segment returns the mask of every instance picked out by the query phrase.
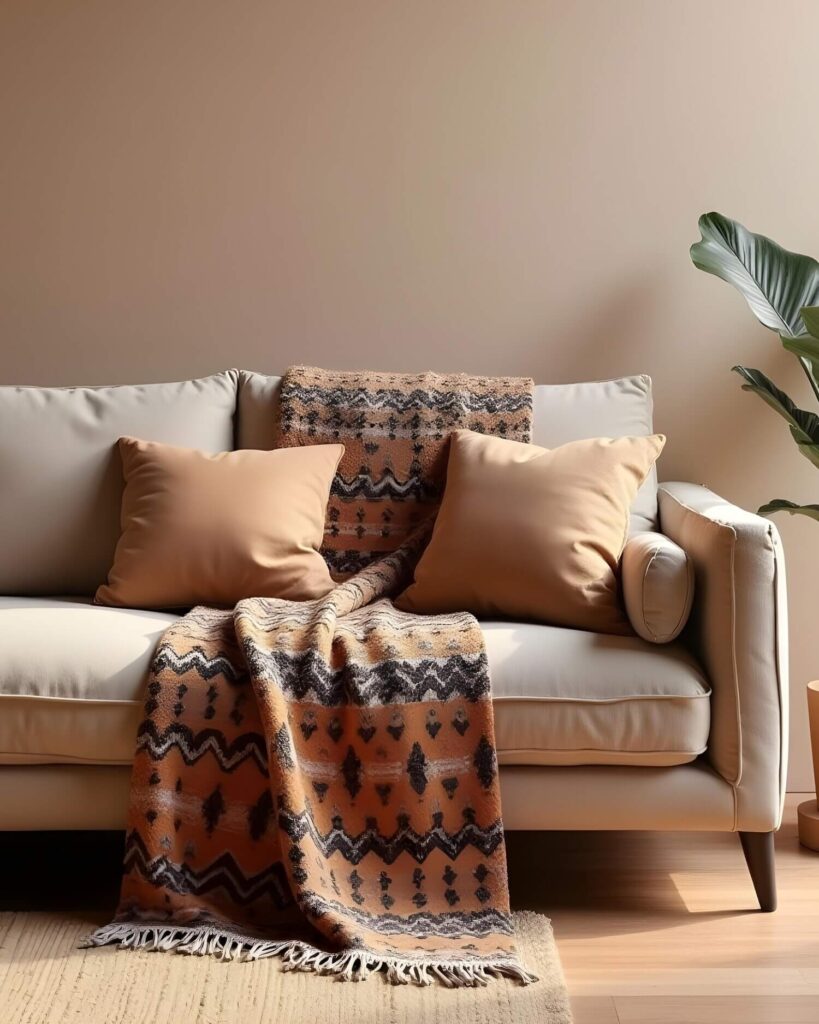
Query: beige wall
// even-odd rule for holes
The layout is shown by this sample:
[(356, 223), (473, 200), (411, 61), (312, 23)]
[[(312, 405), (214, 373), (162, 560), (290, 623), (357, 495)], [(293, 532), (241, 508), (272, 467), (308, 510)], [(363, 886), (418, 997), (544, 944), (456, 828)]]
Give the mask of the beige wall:
[[(819, 35), (819, 4), (768, 0), (525, 2), (521, 0), (432, 0), (345, 2), (2, 0), (0, 15), (0, 381), (62, 384), (174, 379), (233, 365), (276, 371), (297, 360), (336, 366), (530, 373), (544, 383), (648, 371), (655, 380), (658, 425), (670, 438), (660, 475), (698, 479), (748, 507), (775, 496), (817, 501), (819, 476), (794, 450), (775, 416), (740, 390), (728, 367), (738, 360), (760, 367), (808, 400), (796, 367), (726, 286), (693, 270), (687, 255), (699, 212), (718, 208), (794, 248), (819, 254), (816, 39)], [(782, 521), (790, 561), (794, 733), (791, 787), (806, 789), (810, 781), (803, 684), (819, 673), (819, 524)]]

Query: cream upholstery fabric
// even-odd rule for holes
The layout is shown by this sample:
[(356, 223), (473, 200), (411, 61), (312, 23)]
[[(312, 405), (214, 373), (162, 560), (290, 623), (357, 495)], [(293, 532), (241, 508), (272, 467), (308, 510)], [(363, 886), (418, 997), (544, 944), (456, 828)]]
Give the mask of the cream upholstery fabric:
[(123, 434), (215, 452), (232, 449), (238, 372), (230, 371), (199, 380), (176, 383), (94, 388), (0, 388), (0, 594), (92, 594), (105, 579), (119, 534), (122, 475), (115, 442)]
[(0, 598), (0, 633), (3, 655), (0, 670), (0, 763), (50, 762), (130, 763), (142, 709), (145, 679), (157, 640), (176, 616), (162, 613), (98, 607), (80, 599)]
[(652, 643), (667, 643), (678, 637), (687, 622), (693, 602), (695, 582), (693, 564), (681, 547), (664, 535), (656, 532), (634, 534), (628, 541), (622, 554), (621, 569), (622, 594), (630, 623), (639, 636)]
[(127, 817), (131, 767), (61, 764), (47, 765), (0, 765), (0, 785), (3, 795), (0, 805), (0, 830), (67, 830), (124, 829)]
[[(496, 741), (501, 764), (610, 764), (665, 765), (688, 762), (704, 749), (709, 727), (708, 687), (694, 660), (674, 644), (657, 648), (632, 637), (615, 637), (534, 625), (486, 622), (484, 630), (496, 701)], [(4, 656), (0, 674), (0, 764), (68, 762), (98, 764), (130, 764), (142, 711), (145, 678), (155, 644), (174, 616), (161, 613), (104, 608), (72, 600), (0, 598), (0, 619)]]
[[(689, 830), (731, 831), (734, 825), (733, 789), (700, 759), (694, 763), (673, 768), (595, 767), (521, 767), (502, 765), (499, 770), (504, 826), (507, 830), (610, 829)], [(53, 829), (124, 829), (129, 798), (130, 766), (60, 765), (1, 766), (0, 775), (3, 797), (0, 803), (0, 830)]]
[(708, 748), (709, 763), (734, 789), (735, 828), (751, 831), (768, 831), (780, 825), (787, 757), (787, 630), (784, 561), (778, 532), (772, 522), (731, 505), (704, 487), (683, 483), (669, 483), (660, 488), (660, 511), (663, 531), (684, 549), (695, 565), (697, 593), (688, 634), (714, 690), (711, 703), (712, 725)]
[(629, 829), (703, 831), (731, 831), (734, 827), (734, 812), (731, 788), (701, 759), (693, 763), (673, 768), (651, 767), (605, 767), (583, 766), (551, 768), (501, 766), (499, 773), (504, 827), (511, 830), (528, 829), (606, 830)]
[(236, 448), (267, 450), (274, 448), (277, 443), (280, 377), (264, 375), (250, 371), (240, 371), (239, 378)]
[(497, 750), (500, 764), (558, 765), (601, 764), (672, 766), (692, 760), (706, 748), (710, 722), (708, 685), (694, 659), (679, 645), (653, 646), (635, 637), (605, 635), (556, 627), (502, 622), (482, 622), (493, 688)]
[[(537, 385), (534, 396), (533, 442), (544, 447), (553, 448), (571, 441), (597, 437), (642, 436), (653, 434), (653, 408), (650, 378), (644, 374), (607, 381), (559, 385)], [(236, 445), (241, 448), (271, 448), (275, 442), (275, 410), (281, 378), (242, 370), (239, 382), (239, 418)], [(657, 521), (657, 471), (653, 467), (632, 505), (631, 533), (655, 529)]]

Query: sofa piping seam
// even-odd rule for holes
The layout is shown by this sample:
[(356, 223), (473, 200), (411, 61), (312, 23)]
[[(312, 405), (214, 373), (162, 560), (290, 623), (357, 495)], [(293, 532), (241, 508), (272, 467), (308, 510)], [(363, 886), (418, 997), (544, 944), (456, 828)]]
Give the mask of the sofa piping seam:
[(506, 753), (593, 753), (630, 754), (653, 754), (682, 755), (696, 757), (701, 756), (707, 749), (707, 745), (695, 750), (688, 750), (664, 748), (650, 748), (635, 750), (607, 747), (580, 747), (576, 748), (546, 747), (509, 747), (498, 745), (497, 750), (499, 755)]
[[(695, 694), (625, 694), (621, 696), (608, 698), (592, 698), (539, 695), (526, 696), (522, 695), (491, 695), (492, 703), (517, 701), (521, 702), (572, 703), (593, 705), (602, 704), (615, 704), (623, 702), (673, 700), (690, 701), (710, 698), (713, 690), (709, 687), (707, 691)], [(39, 701), (69, 704), (92, 705), (102, 707), (141, 707), (144, 702), (140, 700), (88, 698), (80, 698), (35, 694), (0, 693), (0, 701)]]
[(57, 696), (45, 694), (9, 693), (0, 693), (0, 702), (7, 700), (25, 700), (71, 704), (90, 704), (103, 707), (109, 706), (116, 707), (124, 706), (131, 707), (139, 707), (145, 702), (141, 700), (131, 700), (123, 698), (115, 698), (111, 699)]
[[(569, 753), (573, 754), (594, 753), (623, 754), (651, 754), (680, 755), (694, 758), (700, 756), (707, 750), (707, 746), (694, 750), (655, 748), (635, 750), (607, 747), (581, 747), (577, 748), (543, 747), (509, 747), (498, 745), (497, 752), (500, 757), (505, 754), (544, 753)], [(127, 760), (112, 758), (93, 759), (70, 754), (48, 751), (9, 751), (1, 750), (0, 757), (52, 757), (64, 759), (62, 761), (42, 762), (23, 761), (0, 766), (7, 767), (46, 764), (74, 763), (90, 765), (115, 766), (130, 767), (133, 763), (133, 757)], [(533, 767), (549, 767), (549, 765), (533, 765)]]
[(713, 692), (710, 686), (706, 692), (691, 695), (673, 694), (640, 695), (639, 694), (608, 698), (585, 698), (567, 697), (503, 695), (491, 695), (492, 703), (504, 702), (539, 703), (572, 703), (594, 705), (610, 705), (624, 702), (637, 701), (681, 700), (686, 701), (706, 699), (710, 698)]

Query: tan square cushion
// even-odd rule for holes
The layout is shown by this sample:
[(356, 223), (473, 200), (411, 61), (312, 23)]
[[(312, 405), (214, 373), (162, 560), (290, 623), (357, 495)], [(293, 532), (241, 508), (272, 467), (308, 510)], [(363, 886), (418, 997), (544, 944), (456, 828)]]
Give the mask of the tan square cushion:
[(91, 596), (106, 577), (119, 535), (123, 481), (116, 443), (119, 436), (128, 435), (215, 452), (233, 449), (238, 371), (230, 371), (205, 378), (174, 383), (70, 388), (0, 387), (0, 593), (26, 595), (77, 594)]
[[(654, 433), (653, 416), (652, 381), (646, 374), (601, 381), (535, 386), (534, 397), (532, 443), (548, 448), (556, 448), (572, 441), (604, 437), (648, 436)], [(657, 529), (657, 470), (653, 465), (636, 495), (631, 507), (630, 533)]]
[(323, 534), (326, 508), (332, 479), (344, 449), (342, 445), (319, 445), (265, 452), (248, 450), (211, 455), (200, 451), (122, 437), (119, 444), (125, 482), (122, 504), (122, 532), (107, 583), (99, 588), (95, 597), (99, 604), (140, 608), (178, 608), (201, 604), (229, 606), (246, 597), (273, 597), (294, 600), (319, 598), (333, 588), (329, 572), (318, 550)]
[(484, 617), (507, 617), (604, 632), (628, 632), (629, 626), (618, 599), (617, 567), (628, 533), (630, 504), (666, 442), (661, 435), (575, 441), (552, 450), (468, 431), (456, 431), (452, 437), (445, 492), (432, 537), (415, 570), (414, 583), (398, 598), (397, 606), (409, 612), (430, 613), (467, 610)]

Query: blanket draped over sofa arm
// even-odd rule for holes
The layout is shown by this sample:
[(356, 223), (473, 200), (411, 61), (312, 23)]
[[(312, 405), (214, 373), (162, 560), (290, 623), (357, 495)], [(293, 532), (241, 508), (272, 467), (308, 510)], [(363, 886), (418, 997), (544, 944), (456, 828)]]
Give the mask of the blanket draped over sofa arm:
[(711, 766), (734, 788), (735, 830), (763, 833), (777, 828), (781, 819), (787, 757), (787, 628), (784, 560), (778, 531), (772, 522), (732, 505), (703, 486), (677, 482), (660, 485), (659, 504), (662, 531), (684, 549), (695, 565), (696, 585), (693, 610), (685, 635), (699, 657), (712, 686), (712, 723), (708, 749)]

